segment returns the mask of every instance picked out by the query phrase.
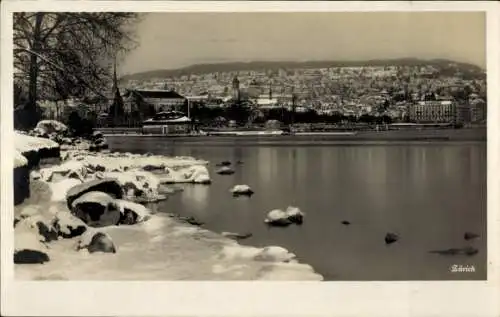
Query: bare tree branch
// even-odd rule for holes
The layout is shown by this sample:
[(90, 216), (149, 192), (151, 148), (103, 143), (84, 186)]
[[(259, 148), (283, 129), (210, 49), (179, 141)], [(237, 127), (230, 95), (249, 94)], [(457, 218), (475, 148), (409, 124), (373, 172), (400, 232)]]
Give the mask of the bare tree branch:
[(24, 12), (14, 13), (14, 65), (17, 71), (15, 79), (25, 86), (28, 80), (32, 88), (33, 83), (43, 91), (40, 97), (55, 93), (61, 97), (82, 97), (90, 93), (103, 97), (103, 88), (109, 85), (111, 77), (110, 61), (120, 54), (133, 48), (135, 44), (132, 27), (138, 20), (139, 16), (135, 13), (111, 12), (72, 12), (38, 13), (28, 14)]

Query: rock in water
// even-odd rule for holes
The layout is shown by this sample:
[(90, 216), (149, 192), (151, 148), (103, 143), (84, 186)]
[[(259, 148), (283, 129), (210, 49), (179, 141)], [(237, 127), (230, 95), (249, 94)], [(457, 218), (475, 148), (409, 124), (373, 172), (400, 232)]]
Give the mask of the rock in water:
[(230, 191), (232, 192), (233, 196), (240, 196), (242, 195), (247, 196), (251, 196), (255, 193), (254, 192), (248, 185), (235, 185)]
[(463, 249), (464, 254), (470, 256), (477, 254), (479, 251), (478, 249), (471, 247), (467, 247)]
[(199, 221), (193, 217), (179, 217), (179, 220), (184, 221), (187, 223), (188, 223), (195, 226), (200, 226), (204, 225), (204, 223)]
[(74, 200), (71, 206), (71, 210), (74, 215), (84, 221), (88, 225), (94, 227), (101, 227), (105, 226), (116, 225), (119, 223), (121, 216), (120, 210), (113, 197), (103, 192), (93, 191), (95, 192), (88, 192), (78, 198), (79, 199)]
[(287, 213), (284, 211), (280, 209), (274, 209), (269, 212), (266, 219), (263, 221), (266, 223), (273, 226), (287, 226), (291, 224), (292, 222), (288, 217)]
[(194, 165), (187, 167), (173, 168), (169, 167), (165, 167), (164, 172), (167, 174), (161, 178), (161, 183), (184, 183), (207, 184), (211, 184), (211, 179), (207, 167), (203, 165)]
[(248, 233), (242, 234), (230, 232), (222, 232), (221, 234), (226, 237), (232, 239), (237, 240), (241, 240), (246, 239), (252, 237), (252, 233)]
[(300, 225), (303, 221), (304, 213), (297, 207), (290, 206), (284, 211), (280, 209), (275, 209), (269, 212), (266, 219), (265, 218), (265, 223), (275, 226), (287, 226), (293, 223)]
[(289, 220), (293, 223), (298, 224), (302, 224), (303, 222), (304, 213), (297, 207), (289, 206), (286, 210), (285, 212), (288, 219)]
[(399, 240), (399, 236), (393, 233), (387, 233), (385, 237), (385, 243), (387, 244), (391, 244)]
[(222, 175), (231, 175), (235, 173), (235, 171), (231, 168), (227, 166), (224, 166), (222, 167), (216, 171), (217, 174)]
[(429, 253), (433, 253), (441, 255), (448, 256), (463, 255), (472, 256), (480, 252), (476, 249), (471, 247), (465, 247), (463, 248), (452, 248), (440, 250), (435, 250), (429, 251)]
[(456, 248), (451, 248), (449, 249), (439, 250), (435, 250), (429, 251), (429, 253), (433, 253), (441, 255), (456, 255), (460, 253), (460, 249)]
[(231, 164), (231, 162), (229, 161), (223, 161), (215, 165), (218, 166), (230, 166)]
[(479, 235), (471, 232), (465, 232), (464, 235), (464, 239), (466, 240), (470, 240), (475, 239), (479, 237)]
[(110, 253), (116, 253), (116, 248), (110, 236), (105, 233), (93, 231), (89, 230), (82, 236), (77, 246), (77, 250), (83, 249), (87, 249), (89, 253), (99, 252)]
[(108, 194), (115, 198), (120, 199), (123, 197), (123, 192), (121, 187), (119, 183), (114, 179), (105, 178), (103, 179), (98, 179), (94, 180), (72, 187), (68, 192), (66, 196), (67, 204), (69, 209), (71, 210), (73, 201), (77, 199), (81, 196), (89, 192), (103, 192)]

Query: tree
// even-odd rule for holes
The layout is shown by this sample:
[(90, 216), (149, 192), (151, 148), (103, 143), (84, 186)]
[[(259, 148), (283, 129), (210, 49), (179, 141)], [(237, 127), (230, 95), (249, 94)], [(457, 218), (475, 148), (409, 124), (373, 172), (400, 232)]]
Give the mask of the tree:
[[(37, 99), (57, 96), (61, 99), (66, 99), (71, 96), (79, 98), (84, 96), (90, 92), (100, 95), (103, 87), (110, 82), (111, 75), (110, 60), (132, 48), (134, 43), (132, 25), (140, 18), (136, 13), (114, 12), (19, 12), (14, 14), (14, 64), (18, 84), (28, 87), (28, 96), (25, 108), (29, 111), (35, 111)], [(30, 122), (31, 126), (37, 122)], [(46, 88), (41, 91), (40, 87)]]

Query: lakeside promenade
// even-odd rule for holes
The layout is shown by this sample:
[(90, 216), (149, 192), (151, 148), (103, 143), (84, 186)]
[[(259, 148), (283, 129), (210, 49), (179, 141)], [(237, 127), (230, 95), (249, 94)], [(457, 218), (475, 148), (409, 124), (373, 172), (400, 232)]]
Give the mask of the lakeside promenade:
[(470, 129), (449, 129), (401, 130), (379, 131), (347, 131), (343, 133), (319, 133), (309, 134), (307, 133), (294, 135), (274, 133), (262, 134), (245, 134), (239, 135), (231, 134), (209, 135), (150, 135), (138, 133), (123, 133), (123, 130), (116, 129), (116, 133), (113, 133), (111, 129), (106, 129), (104, 133), (105, 137), (152, 138), (168, 138), (180, 142), (186, 142), (190, 143), (197, 142), (222, 143), (236, 141), (243, 143), (263, 142), (277, 144), (309, 144), (311, 145), (329, 143), (343, 143), (370, 144), (382, 142), (470, 142), (487, 141), (487, 128), (472, 128)]

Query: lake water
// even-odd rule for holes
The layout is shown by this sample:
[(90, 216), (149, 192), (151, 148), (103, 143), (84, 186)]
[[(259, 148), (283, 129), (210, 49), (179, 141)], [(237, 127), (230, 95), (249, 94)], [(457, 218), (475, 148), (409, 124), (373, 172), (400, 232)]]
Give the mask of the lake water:
[[(295, 253), (300, 261), (310, 264), (327, 280), (413, 280), (486, 279), (486, 142), (455, 143), (451, 142), (364, 144), (335, 144), (316, 146), (308, 144), (280, 146), (268, 145), (240, 145), (237, 140), (220, 144), (205, 142), (179, 142), (174, 139), (109, 137), (111, 150), (141, 153), (149, 152), (166, 155), (192, 156), (210, 161), (209, 167), (213, 181), (211, 185), (184, 185), (184, 191), (172, 196), (158, 206), (158, 210), (192, 216), (205, 223), (205, 228), (218, 232), (226, 231), (244, 233), (250, 232), (254, 235), (241, 243), (256, 246), (279, 245)], [(290, 206), (299, 206), (306, 214), (303, 225), (284, 228), (269, 228), (263, 221), (270, 210)], [(476, 247), (480, 252), (472, 256), (463, 255), (447, 256), (428, 251), (464, 247)], [(229, 190), (234, 184), (249, 184), (256, 193), (251, 198), (233, 198)], [(215, 164), (224, 160), (243, 163), (234, 165), (236, 173), (229, 176), (217, 175)], [(475, 273), (452, 273), (449, 268), (454, 264), (475, 267)], [(400, 240), (390, 245), (385, 245), (384, 238), (388, 231), (400, 235)], [(480, 234), (478, 239), (466, 241), (463, 234), (468, 231)], [(342, 224), (345, 219), (351, 223), (347, 226)]]

